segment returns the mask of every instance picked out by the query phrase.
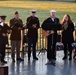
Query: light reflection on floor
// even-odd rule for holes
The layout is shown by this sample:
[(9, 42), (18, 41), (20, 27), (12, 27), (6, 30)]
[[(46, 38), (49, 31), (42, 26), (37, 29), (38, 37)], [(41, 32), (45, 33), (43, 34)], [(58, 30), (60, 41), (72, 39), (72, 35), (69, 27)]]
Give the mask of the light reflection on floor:
[[(24, 57), (24, 61), (20, 62), (21, 61), (16, 61), (14, 64), (11, 59), (11, 55), (9, 53), (9, 57), (7, 54), (5, 60), (6, 60), (9, 62), (5, 65), (8, 65), (9, 69), (8, 73), (9, 71), (9, 75), (76, 75), (76, 60), (68, 61), (70, 60), (63, 61), (62, 59), (63, 55), (63, 51), (58, 51), (57, 54), (56, 66), (50, 65), (45, 65), (47, 61), (47, 57), (46, 59), (47, 53), (43, 54), (45, 53), (41, 53), (39, 56), (36, 56), (40, 59), (37, 61), (33, 60), (31, 56), (30, 62), (29, 60), (28, 62), (27, 53)], [(38, 53), (36, 54), (38, 55)]]

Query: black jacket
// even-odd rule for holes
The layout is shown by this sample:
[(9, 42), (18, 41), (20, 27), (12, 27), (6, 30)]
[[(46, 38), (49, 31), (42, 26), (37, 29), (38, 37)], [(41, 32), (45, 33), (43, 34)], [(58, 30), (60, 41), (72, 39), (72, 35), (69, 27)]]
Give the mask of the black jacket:
[(6, 35), (4, 38), (3, 33), (7, 34), (8, 32), (9, 29), (10, 31), (10, 27), (6, 24), (4, 22), (4, 26), (0, 26), (0, 43), (5, 44), (9, 43), (8, 42), (8, 37)]
[(42, 24), (42, 29), (47, 30), (52, 30), (56, 31), (61, 29), (61, 24), (59, 23), (59, 19), (57, 18), (54, 19), (54, 23), (50, 17), (46, 19)]
[(69, 23), (68, 26), (69, 27), (65, 30), (63, 30), (62, 35), (62, 42), (65, 43), (73, 43), (74, 41), (73, 34), (74, 28), (74, 24), (73, 23)]
[[(54, 30), (54, 40), (57, 41), (57, 30), (61, 30), (61, 27), (62, 29), (60, 22), (59, 24), (59, 19), (57, 18), (55, 18), (53, 22), (52, 19), (50, 17), (46, 19), (42, 24), (42, 29), (47, 30), (45, 31), (50, 30)], [(49, 34), (48, 38), (50, 36)], [(51, 36), (52, 36), (52, 35), (51, 34)]]
[[(61, 24), (60, 23), (58, 18), (55, 18), (53, 22), (50, 16), (49, 18), (46, 19), (42, 24), (42, 29), (47, 30), (45, 31), (49, 30), (53, 30), (54, 32), (54, 34), (50, 34), (50, 35), (46, 37), (51, 37), (52, 39), (54, 44), (55, 43), (59, 40), (58, 39), (57, 30), (61, 30), (62, 28)], [(53, 37), (54, 38), (52, 38), (52, 37)]]
[[(27, 18), (27, 25), (28, 31), (27, 36), (28, 38), (37, 39), (38, 37), (38, 29), (40, 26), (39, 19), (37, 17), (33, 17), (31, 16)], [(37, 28), (33, 28), (32, 26), (33, 24), (37, 24), (36, 25)]]

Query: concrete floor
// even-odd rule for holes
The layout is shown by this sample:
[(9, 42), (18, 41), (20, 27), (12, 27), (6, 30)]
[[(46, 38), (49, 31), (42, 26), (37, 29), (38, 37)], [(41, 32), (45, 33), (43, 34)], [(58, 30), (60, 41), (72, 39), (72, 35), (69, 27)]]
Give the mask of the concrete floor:
[(47, 53), (44, 54), (44, 53), (39, 54), (39, 56), (36, 56), (40, 59), (37, 61), (33, 60), (31, 56), (30, 62), (29, 60), (28, 62), (27, 53), (24, 57), (24, 61), (20, 62), (21, 61), (16, 61), (14, 64), (11, 59), (11, 55), (9, 55), (9, 58), (7, 54), (5, 60), (9, 61), (8, 62), (8, 63), (4, 65), (8, 65), (9, 69), (8, 73), (9, 71), (9, 74), (7, 75), (76, 75), (76, 60), (69, 61), (68, 59), (64, 61), (65, 60), (62, 60), (63, 55), (63, 51), (57, 51), (57, 55), (56, 66), (50, 65), (45, 65), (47, 61), (47, 57), (46, 59)]

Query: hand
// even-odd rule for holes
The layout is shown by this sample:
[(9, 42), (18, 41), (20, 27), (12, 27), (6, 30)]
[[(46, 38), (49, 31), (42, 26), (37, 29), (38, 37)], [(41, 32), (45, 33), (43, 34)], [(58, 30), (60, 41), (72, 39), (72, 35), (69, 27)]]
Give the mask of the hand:
[(47, 33), (49, 34), (53, 34), (55, 32), (53, 30), (49, 31), (48, 29)]
[(10, 33), (10, 30), (7, 30), (7, 33)]
[(18, 30), (21, 30), (23, 28), (19, 27)]
[(5, 33), (2, 34), (5, 38), (6, 34)]
[(53, 32), (55, 31), (51, 30), (51, 34), (55, 33)]
[(10, 30), (10, 33), (12, 33), (12, 30)]
[(22, 27), (25, 29), (27, 28), (26, 24)]
[(32, 27), (35, 28), (36, 28), (36, 25), (38, 24), (33, 24)]
[(50, 32), (48, 29), (47, 31), (48, 35)]

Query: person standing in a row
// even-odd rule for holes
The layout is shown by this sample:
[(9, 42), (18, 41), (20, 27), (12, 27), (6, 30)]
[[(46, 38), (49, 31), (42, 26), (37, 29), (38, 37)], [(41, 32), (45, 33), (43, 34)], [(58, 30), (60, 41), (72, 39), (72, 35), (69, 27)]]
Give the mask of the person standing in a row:
[(20, 61), (24, 61), (23, 60), (20, 56), (20, 52), (21, 42), (21, 30), (23, 26), (23, 22), (22, 21), (19, 17), (19, 14), (17, 10), (14, 15), (14, 18), (10, 20), (10, 27), (12, 31), (11, 32), (10, 41), (11, 39), (11, 45), (12, 49), (11, 47), (12, 55), (11, 53), (12, 61), (15, 62), (15, 48), (16, 50), (16, 55), (17, 53), (16, 58), (16, 59)]
[(32, 10), (31, 12), (31, 16), (27, 18), (26, 22), (27, 20), (26, 25), (26, 26), (28, 29), (27, 37), (28, 39), (28, 60), (30, 60), (31, 54), (31, 48), (32, 46), (33, 54), (33, 59), (38, 60), (38, 58), (36, 56), (36, 45), (38, 38), (38, 29), (40, 26), (39, 20), (37, 16), (36, 18), (36, 10)]
[(42, 24), (42, 29), (46, 31), (49, 35), (47, 37), (47, 55), (48, 63), (51, 63), (49, 64), (53, 63), (53, 60), (56, 60), (56, 49), (55, 48), (57, 40), (57, 29), (61, 27), (59, 20), (56, 16), (56, 10), (51, 10), (50, 13), (50, 17), (45, 20)]
[(63, 19), (61, 24), (62, 24), (63, 29), (62, 34), (62, 41), (64, 45), (64, 55), (63, 60), (68, 58), (68, 49), (69, 51), (69, 60), (73, 59), (72, 58), (72, 48), (73, 50), (72, 45), (73, 41), (74, 43), (73, 33), (74, 29), (74, 25), (69, 15), (67, 14), (65, 15), (64, 15)]
[(5, 22), (5, 20), (6, 16), (0, 16), (0, 52), (1, 56), (2, 56), (0, 61), (3, 63), (7, 63), (8, 62), (4, 60), (5, 56), (5, 52), (6, 44), (8, 44), (8, 38), (7, 33), (9, 33), (10, 29), (10, 28)]

